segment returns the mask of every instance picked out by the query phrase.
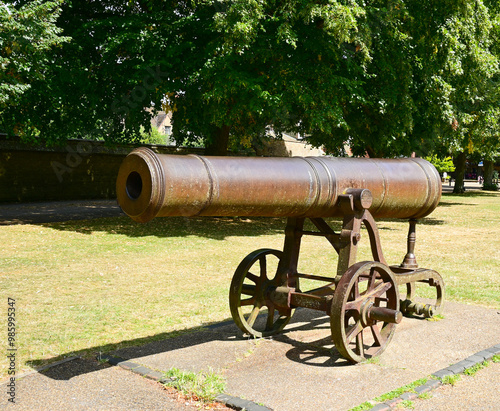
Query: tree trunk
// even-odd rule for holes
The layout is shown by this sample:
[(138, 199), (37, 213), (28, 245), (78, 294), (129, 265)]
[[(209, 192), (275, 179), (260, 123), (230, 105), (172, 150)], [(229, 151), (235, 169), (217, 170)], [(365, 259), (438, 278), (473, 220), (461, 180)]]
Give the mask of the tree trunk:
[(454, 161), (456, 169), (455, 172), (455, 183), (453, 193), (459, 194), (465, 192), (464, 184), (464, 180), (466, 164), (466, 152), (460, 152)]
[(216, 128), (211, 141), (206, 143), (205, 151), (205, 155), (218, 156), (225, 156), (227, 155), (229, 140), (230, 126), (224, 125), (224, 126)]
[(484, 160), (483, 163), (483, 174), (484, 172), (483, 190), (495, 190), (497, 187), (493, 183), (494, 162), (490, 160)]
[(369, 158), (384, 158), (385, 156), (383, 152), (378, 151), (372, 147), (368, 145), (365, 148), (367, 154)]

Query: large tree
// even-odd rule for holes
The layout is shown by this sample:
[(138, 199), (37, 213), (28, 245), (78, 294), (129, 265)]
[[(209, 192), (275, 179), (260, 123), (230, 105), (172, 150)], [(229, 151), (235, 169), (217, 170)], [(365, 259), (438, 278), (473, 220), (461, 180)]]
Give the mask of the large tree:
[[(492, 94), (495, 107), (491, 111), (491, 115), (487, 124), (485, 124), (484, 140), (475, 145), (482, 156), (484, 167), (483, 169), (484, 179), (483, 189), (499, 189), (493, 181), (494, 164), (500, 157), (500, 78), (500, 71), (492, 79), (492, 84), (496, 86)], [(491, 50), (500, 61), (500, 3), (496, 0), (485, 0), (485, 3), (489, 9), (492, 23), (492, 27), (491, 34), (492, 38), (491, 45)]]
[(173, 117), (175, 135), (181, 140), (193, 134), (205, 138), (211, 153), (223, 153), (231, 138), (241, 141), (264, 135), (271, 127), (278, 136), (284, 131), (313, 135), (317, 144), (334, 134), (338, 128), (346, 127), (341, 108), (352, 96), (362, 92), (361, 74), (368, 57), (362, 34), (357, 29), (357, 18), (365, 12), (355, 1), (334, 1), (322, 3), (296, 0), (259, 2), (254, 0), (235, 0), (216, 8), (212, 28), (217, 35), (203, 47), (207, 55), (193, 75), (183, 85), (183, 92), (176, 95)]
[(10, 132), (21, 122), (30, 126), (20, 130), (26, 138), (37, 133), (42, 139), (53, 142), (71, 137), (103, 138), (112, 141), (132, 140), (139, 137), (140, 125), (148, 127), (150, 114), (145, 108), (173, 110), (173, 137), (179, 142), (203, 142), (210, 154), (223, 154), (233, 141), (247, 142), (273, 129), (278, 136), (285, 131), (306, 134), (312, 144), (324, 146), (330, 153), (341, 154), (346, 141), (357, 155), (368, 152), (371, 156), (408, 155), (415, 150), (429, 151), (440, 145), (461, 145), (494, 114), (490, 81), (499, 66), (490, 52), (491, 18), (481, 0), (370, 0), (333, 0), (325, 1), (295, 0), (169, 1), (67, 0), (57, 23), (72, 40), (53, 52), (50, 70), (43, 80), (35, 81), (18, 106), (7, 109), (0, 127)]
[[(420, 111), (420, 124), (422, 128), (418, 131), (426, 143), (425, 148), (443, 148), (455, 156), (456, 172), (455, 192), (462, 191), (467, 156), (480, 148), (485, 149), (498, 139), (499, 124), (496, 120), (500, 114), (498, 96), (499, 56), (494, 53), (496, 20), (482, 1), (464, 1), (451, 4), (443, 1), (445, 7), (455, 6), (450, 14), (448, 7), (445, 11), (447, 16), (437, 28), (434, 35), (427, 36), (424, 49), (427, 60), (431, 62), (430, 71), (424, 78), (418, 90), (422, 107), (427, 108)], [(429, 138), (429, 133), (435, 134), (433, 138)]]
[[(173, 111), (174, 138), (180, 142), (195, 142), (202, 139), (211, 154), (224, 154), (231, 140), (245, 140), (264, 135), (271, 126), (278, 135), (285, 130), (315, 135), (318, 144), (345, 125), (342, 108), (351, 97), (362, 92), (361, 73), (369, 55), (361, 32), (357, 31), (357, 20), (364, 12), (355, 0), (332, 1), (323, 3), (294, 0), (276, 1), (234, 0), (230, 2), (203, 1), (147, 1), (125, 2), (113, 0), (97, 1), (72, 0), (66, 2), (58, 24), (73, 40), (54, 53), (51, 72), (34, 86), (22, 105), (23, 121), (32, 125), (19, 131), (27, 138), (35, 134), (50, 142), (73, 137), (102, 138), (113, 141), (132, 140), (137, 137), (140, 126), (149, 126), (147, 107), (162, 108)], [(10, 132), (19, 112), (13, 108), (1, 126)]]
[[(16, 131), (23, 139), (32, 139), (36, 137), (48, 144), (62, 142), (69, 138), (103, 138), (110, 141), (122, 141), (140, 137), (141, 124), (148, 124), (150, 114), (143, 109), (154, 101), (158, 86), (167, 76), (159, 64), (164, 57), (161, 48), (151, 44), (155, 39), (148, 34), (153, 23), (150, 3), (114, 1), (74, 1), (68, 0), (64, 4), (57, 24), (71, 40), (60, 48), (53, 50), (50, 56), (50, 69), (46, 70), (44, 78), (35, 79), (19, 104), (6, 108), (2, 114), (1, 128), (11, 134)], [(33, 2), (21, 1), (27, 8)], [(158, 39), (158, 43), (164, 43), (163, 39)]]
[(38, 0), (17, 8), (10, 4), (0, 3), (0, 115), (4, 116), (3, 111), (10, 106), (17, 106), (23, 95), (31, 86), (33, 82), (44, 80), (50, 65), (50, 51), (69, 39), (59, 35), (63, 29), (56, 26), (55, 22), (61, 11), (60, 7), (61, 1), (45, 1)]
[(424, 0), (414, 1), (395, 0), (391, 1), (372, 1), (367, 3), (364, 19), (359, 26), (370, 33), (368, 47), (371, 59), (364, 73), (363, 94), (351, 99), (344, 109), (348, 133), (345, 137), (349, 139), (355, 153), (361, 154), (365, 151), (372, 156), (410, 155), (413, 150), (424, 154), (444, 148), (445, 153), (457, 153), (470, 145), (470, 141), (481, 141), (499, 130), (497, 123), (489, 121), (498, 113), (496, 76), (499, 72), (498, 59), (492, 51), (494, 42), (492, 17), (482, 1), (459, 0), (447, 1)]

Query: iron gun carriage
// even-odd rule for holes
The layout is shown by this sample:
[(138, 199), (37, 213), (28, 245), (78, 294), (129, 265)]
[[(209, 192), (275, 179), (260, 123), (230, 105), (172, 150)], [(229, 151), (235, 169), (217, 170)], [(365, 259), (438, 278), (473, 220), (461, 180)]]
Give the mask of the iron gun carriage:
[[(435, 168), (424, 159), (373, 159), (316, 157), (266, 158), (218, 157), (159, 155), (146, 148), (139, 148), (129, 154), (120, 168), (117, 181), (117, 197), (122, 210), (134, 220), (145, 223), (157, 216), (236, 216), (287, 217), (283, 250), (259, 249), (246, 256), (237, 267), (230, 286), (229, 303), (233, 320), (243, 332), (256, 337), (266, 337), (280, 332), (290, 320), (295, 308), (302, 307), (322, 311), (330, 316), (332, 339), (341, 355), (351, 362), (359, 362), (382, 353), (392, 338), (396, 327), (404, 315), (433, 316), (443, 310), (444, 284), (442, 277), (434, 270), (419, 268), (414, 254), (417, 220), (430, 214), (438, 205), (441, 195), (441, 179)], [(307, 274), (297, 271), (302, 236), (317, 236), (326, 238), (338, 255), (336, 274), (329, 276)], [(401, 264), (389, 266), (384, 257), (375, 218), (409, 219), (407, 251)], [(367, 229), (373, 261), (356, 262), (362, 224)], [(415, 299), (416, 283), (423, 283), (435, 289), (436, 297), (432, 304), (418, 303)], [(300, 283), (303, 279), (325, 284), (306, 292), (301, 292)], [(343, 220), (340, 232), (336, 232), (327, 221), (327, 217), (339, 217)], [(406, 286), (406, 297), (400, 300), (400, 286)], [(306, 219), (312, 221), (313, 230), (304, 229)], [(275, 270), (271, 271), (271, 260), (276, 260)]]

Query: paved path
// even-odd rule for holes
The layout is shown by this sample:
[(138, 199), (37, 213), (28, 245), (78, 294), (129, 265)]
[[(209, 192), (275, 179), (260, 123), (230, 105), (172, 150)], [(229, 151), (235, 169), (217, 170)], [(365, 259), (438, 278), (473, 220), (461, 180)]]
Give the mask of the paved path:
[(500, 402), (498, 393), (500, 392), (500, 363), (492, 363), (487, 367), (479, 371), (475, 376), (468, 376), (462, 375), (460, 379), (453, 386), (449, 385), (445, 385), (430, 393), (431, 397), (427, 399), (419, 399), (414, 402), (414, 411), (455, 411), (459, 410), (464, 411), (484, 411), (488, 410), (492, 411), (496, 411), (500, 410)]
[[(254, 401), (275, 410), (292, 411), (315, 410), (346, 410), (448, 367), (485, 349), (500, 343), (500, 313), (496, 310), (452, 303), (446, 305), (445, 318), (439, 321), (405, 318), (397, 328), (394, 338), (379, 360), (374, 363), (351, 365), (341, 358), (331, 343), (329, 317), (309, 310), (297, 310), (292, 322), (285, 333), (272, 339), (252, 340), (238, 338), (236, 328), (233, 324), (212, 328), (206, 331), (169, 340), (156, 342), (137, 348), (124, 349), (111, 354), (155, 370), (167, 370), (173, 367), (195, 371), (211, 369), (219, 370), (228, 380), (227, 391), (229, 395)], [(488, 399), (482, 393), (478, 401), (495, 399), (497, 392), (492, 392)]]
[[(227, 380), (226, 393), (230, 402), (244, 399), (248, 411), (272, 409), (278, 411), (330, 410), (347, 410), (407, 384), (429, 376), (439, 370), (453, 369), (452, 365), (481, 352), (492, 356), (494, 352), (500, 352), (500, 312), (496, 310), (448, 302), (444, 319), (439, 321), (405, 318), (397, 328), (394, 338), (380, 359), (372, 363), (351, 365), (340, 357), (330, 342), (330, 325), (327, 317), (308, 310), (298, 310), (284, 333), (272, 339), (252, 340), (241, 338), (233, 323), (225, 323), (210, 327), (202, 331), (113, 352), (110, 356), (121, 366), (111, 367), (93, 360), (76, 359), (27, 376), (16, 382), (16, 408), (24, 410), (167, 410), (196, 409), (195, 404), (178, 401), (161, 388), (160, 384), (140, 375), (148, 374), (151, 379), (173, 367), (195, 372), (213, 370), (223, 375)], [(492, 364), (472, 377), (463, 376), (454, 387), (435, 385), (430, 398), (413, 400), (417, 410), (497, 410), (500, 364)], [(0, 408), (9, 407), (4, 393), (4, 401), (0, 401)], [(379, 404), (376, 409), (390, 409), (387, 404)], [(4, 382), (0, 390), (5, 393), (7, 387)]]
[(52, 367), (41, 373), (34, 373), (16, 381), (16, 390), (15, 405), (7, 402), (6, 389), (6, 384), (1, 384), (0, 409), (8, 408), (33, 411), (40, 410), (62, 411), (76, 410), (163, 410), (174, 411), (199, 409), (191, 405), (180, 402), (167, 394), (160, 384), (118, 367), (110, 367), (93, 360), (77, 359)]
[(106, 217), (114, 217), (124, 215), (115, 200), (76, 200), (74, 201), (44, 202), (26, 203), (12, 203), (4, 204), (0, 203), (0, 225), (17, 224), (34, 224), (54, 222), (60, 222), (72, 220), (85, 220)]

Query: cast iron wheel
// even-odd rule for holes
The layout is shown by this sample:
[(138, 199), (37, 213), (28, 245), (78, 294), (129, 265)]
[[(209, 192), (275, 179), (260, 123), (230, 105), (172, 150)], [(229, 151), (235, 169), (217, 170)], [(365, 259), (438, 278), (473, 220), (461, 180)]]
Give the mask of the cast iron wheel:
[(392, 322), (374, 319), (372, 315), (372, 310), (381, 308), (392, 314), (401, 322), (402, 315), (399, 311), (399, 295), (394, 276), (388, 267), (378, 262), (360, 262), (353, 265), (344, 273), (335, 290), (330, 311), (332, 338), (337, 349), (342, 356), (351, 362), (357, 363), (381, 354), (386, 348), (393, 336), (396, 324)]
[[(237, 326), (245, 333), (258, 338), (270, 336), (279, 333), (291, 319), (293, 310), (276, 307), (269, 296), (273, 290), (282, 285), (282, 280), (274, 273), (268, 272), (271, 265), (276, 268), (283, 255), (282, 251), (270, 249), (260, 249), (251, 253), (242, 260), (235, 272), (230, 286), (229, 303), (232, 316)], [(257, 318), (260, 313), (265, 314), (267, 308), (267, 316), (265, 322)]]

